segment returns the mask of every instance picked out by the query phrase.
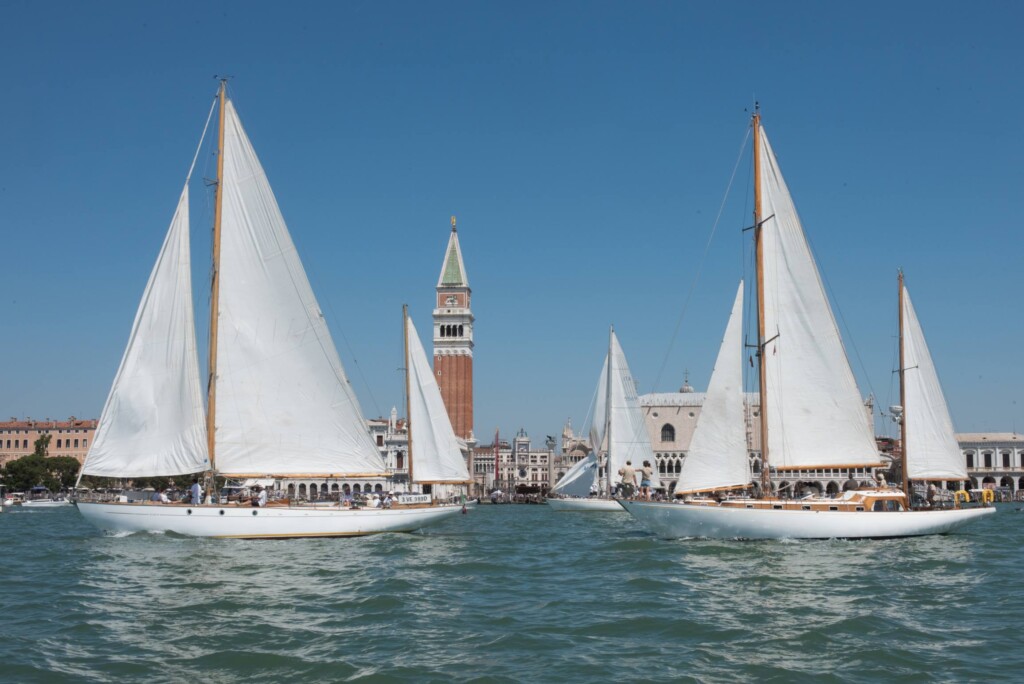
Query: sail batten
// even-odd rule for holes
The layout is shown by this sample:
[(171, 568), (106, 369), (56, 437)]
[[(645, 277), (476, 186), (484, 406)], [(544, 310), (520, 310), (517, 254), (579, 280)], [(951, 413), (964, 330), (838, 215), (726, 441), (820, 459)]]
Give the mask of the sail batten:
[(140, 302), (126, 348), (99, 421), (97, 432), (82, 469), (82, 474), (106, 477), (133, 477), (170, 476), (199, 472), (209, 467), (204, 410), (198, 365), (191, 290), (188, 191), (187, 184), (181, 193), (175, 213)]
[(421, 484), (464, 484), (470, 480), (468, 469), (458, 439), (455, 434), (425, 351), (411, 318), (406, 317), (406, 329), (408, 350), (409, 398), (409, 431), (416, 438), (411, 447), (411, 458), (414, 465), (414, 481)]
[(744, 397), (742, 383), (742, 350), (743, 282), (738, 289), (698, 421), (676, 487), (676, 493), (692, 493), (735, 488), (750, 485), (750, 474), (744, 419)]
[(904, 363), (903, 376), (905, 395), (904, 417), (907, 435), (904, 450), (909, 480), (968, 480), (968, 475), (964, 459), (955, 436), (953, 425), (936, 370), (908, 291), (904, 286), (902, 302), (904, 323), (903, 335)]
[(384, 463), (371, 438), (360, 407), (344, 371), (327, 326), (267, 178), (230, 99), (225, 110), (224, 174), (220, 181), (223, 195), (218, 323), (216, 443), (218, 471), (229, 473), (276, 473), (284, 475), (306, 473), (384, 473)]
[(762, 227), (765, 337), (767, 341), (761, 355), (766, 371), (767, 435), (771, 466), (779, 469), (857, 465), (869, 466), (880, 463), (872, 425), (858, 389), (825, 290), (794, 205), (763, 127), (759, 127), (760, 178), (764, 216), (770, 217)]

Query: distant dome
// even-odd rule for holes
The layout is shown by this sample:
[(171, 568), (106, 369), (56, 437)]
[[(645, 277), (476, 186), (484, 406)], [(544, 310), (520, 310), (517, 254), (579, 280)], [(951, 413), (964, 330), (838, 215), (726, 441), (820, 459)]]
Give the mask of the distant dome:
[(692, 393), (694, 392), (694, 388), (687, 382), (688, 383), (684, 383), (680, 390), (681, 393)]

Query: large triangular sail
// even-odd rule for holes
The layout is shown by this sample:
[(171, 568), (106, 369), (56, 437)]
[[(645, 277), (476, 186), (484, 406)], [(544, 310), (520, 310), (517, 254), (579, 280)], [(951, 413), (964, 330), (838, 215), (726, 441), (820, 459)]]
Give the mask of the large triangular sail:
[(182, 192), (172, 221), (140, 302), (126, 348), (99, 421), (96, 434), (82, 469), (82, 474), (106, 477), (172, 476), (202, 471), (209, 467), (204, 410), (198, 363), (191, 288), (188, 194), (187, 184)]
[(410, 456), (413, 472), (414, 481), (422, 484), (433, 483), (464, 483), (470, 480), (465, 458), (453, 429), (430, 364), (411, 318), (406, 316), (407, 347), (408, 351)]
[(618, 473), (628, 460), (639, 473), (645, 459), (651, 464), (653, 470), (651, 488), (660, 488), (656, 461), (645, 424), (634, 381), (621, 346), (613, 330), (610, 336), (609, 365), (609, 395), (607, 408), (610, 437), (605, 435), (606, 444), (613, 483), (621, 482), (621, 477)]
[(684, 460), (676, 489), (676, 494), (738, 487), (748, 485), (751, 478), (747, 454), (742, 369), (743, 343), (742, 339), (743, 285), (741, 281), (738, 290), (701, 411), (688, 451)]
[(903, 287), (902, 297), (903, 319), (903, 375), (905, 403), (902, 419), (906, 422), (906, 442), (903, 447), (906, 460), (908, 477), (912, 480), (946, 480), (959, 481), (968, 479), (965, 462), (956, 439), (952, 422), (937, 373), (907, 289)]
[(270, 474), (383, 475), (384, 463), (372, 440), (365, 421), (266, 176), (230, 99), (225, 110), (222, 192), (221, 247), (217, 353), (216, 468), (224, 474)]
[(870, 421), (847, 358), (840, 334), (801, 223), (764, 129), (759, 126), (760, 180), (762, 199), (763, 296), (766, 345), (762, 357), (766, 370), (766, 409), (770, 466), (782, 469), (881, 464)]

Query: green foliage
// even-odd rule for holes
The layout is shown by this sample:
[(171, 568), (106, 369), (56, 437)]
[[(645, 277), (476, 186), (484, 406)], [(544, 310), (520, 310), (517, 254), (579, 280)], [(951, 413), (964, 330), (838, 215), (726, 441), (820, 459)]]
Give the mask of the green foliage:
[(47, 433), (42, 435), (34, 441), (34, 447), (33, 456), (38, 456), (44, 458), (48, 455), (48, 448), (51, 441), (51, 435)]
[(44, 453), (49, 439), (36, 441), (36, 453), (21, 458), (10, 462), (2, 469), (2, 475), (5, 486), (12, 491), (26, 491), (37, 485), (42, 485), (55, 492), (69, 488), (74, 485), (80, 465), (76, 459), (69, 457), (57, 457), (51, 458), (43, 456), (38, 453), (41, 449)]

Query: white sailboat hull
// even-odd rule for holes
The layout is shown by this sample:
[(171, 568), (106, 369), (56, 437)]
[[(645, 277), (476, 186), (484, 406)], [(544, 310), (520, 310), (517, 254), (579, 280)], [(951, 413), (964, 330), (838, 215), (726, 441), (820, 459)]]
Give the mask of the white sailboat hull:
[(622, 508), (616, 500), (595, 498), (547, 498), (546, 503), (552, 510), (560, 512), (603, 512), (612, 513), (623, 512)]
[(364, 509), (351, 509), (300, 507), (262, 507), (165, 505), (144, 503), (107, 503), (77, 502), (77, 507), (85, 519), (97, 528), (111, 533), (170, 532), (188, 536), (226, 538), (275, 538), (360, 536), (391, 532), (411, 532), (437, 523), (462, 511), (462, 505), (444, 505), (418, 508)]
[(649, 531), (662, 538), (773, 539), (885, 538), (918, 536), (949, 533), (974, 520), (995, 513), (996, 508), (980, 508), (899, 512), (863, 511), (832, 511), (753, 509), (660, 502), (620, 501), (621, 505)]

